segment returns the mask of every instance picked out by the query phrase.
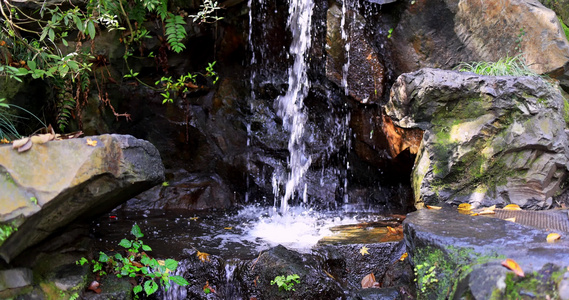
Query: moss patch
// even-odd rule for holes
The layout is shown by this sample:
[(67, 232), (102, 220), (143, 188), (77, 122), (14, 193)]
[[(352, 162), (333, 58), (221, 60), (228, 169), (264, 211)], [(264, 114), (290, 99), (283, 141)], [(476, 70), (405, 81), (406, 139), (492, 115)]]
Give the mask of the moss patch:
[(530, 299), (527, 295), (532, 295), (531, 299), (560, 299), (559, 298), (557, 286), (562, 279), (566, 269), (562, 267), (555, 266), (552, 264), (547, 264), (540, 270), (529, 274), (525, 274), (525, 277), (519, 277), (510, 272), (506, 274), (505, 283), (506, 286), (504, 290), (500, 290), (496, 289), (492, 294), (491, 299), (495, 300), (502, 299)]
[(454, 299), (455, 294), (460, 283), (467, 278), (475, 265), (486, 263), (493, 260), (502, 259), (504, 257), (497, 255), (482, 255), (469, 248), (456, 248), (451, 246), (444, 250), (427, 246), (428, 247), (418, 248), (413, 257), (417, 292), (417, 299)]

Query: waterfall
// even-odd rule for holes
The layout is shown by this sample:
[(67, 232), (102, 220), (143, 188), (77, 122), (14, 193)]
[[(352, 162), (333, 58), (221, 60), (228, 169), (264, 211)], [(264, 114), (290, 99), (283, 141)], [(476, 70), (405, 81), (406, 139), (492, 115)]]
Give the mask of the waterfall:
[[(289, 9), (288, 26), (292, 34), (292, 42), (290, 48), (290, 53), (294, 59), (293, 64), (288, 71), (288, 89), (285, 95), (278, 98), (278, 115), (282, 118), (284, 127), (290, 134), (288, 145), (289, 154), (288, 163), (288, 172), (284, 189), (284, 195), (281, 200), (280, 212), (286, 212), (288, 209), (289, 201), (297, 190), (303, 178), (305, 173), (311, 165), (311, 157), (306, 152), (306, 147), (304, 137), (304, 129), (307, 118), (303, 105), (303, 101), (307, 94), (309, 89), (310, 83), (307, 76), (307, 65), (306, 60), (307, 52), (311, 45), (311, 32), (312, 14), (314, 6), (313, 0), (291, 0)], [(303, 194), (306, 202), (306, 193)]]

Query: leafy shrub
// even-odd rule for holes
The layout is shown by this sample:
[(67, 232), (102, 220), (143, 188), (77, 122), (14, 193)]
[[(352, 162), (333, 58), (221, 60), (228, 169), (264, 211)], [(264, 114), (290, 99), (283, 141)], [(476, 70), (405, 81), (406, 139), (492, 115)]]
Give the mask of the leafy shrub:
[[(143, 289), (147, 296), (153, 294), (158, 290), (159, 284), (167, 290), (171, 287), (170, 281), (182, 286), (188, 285), (188, 283), (182, 276), (172, 275), (176, 270), (179, 262), (173, 259), (159, 260), (152, 258), (145, 253), (152, 249), (140, 240), (144, 235), (137, 224), (134, 224), (131, 230), (131, 234), (136, 238), (134, 240), (122, 239), (118, 246), (125, 248), (126, 255), (124, 256), (118, 252), (110, 256), (103, 252), (99, 252), (99, 256), (98, 260), (91, 260), (93, 267), (93, 272), (103, 276), (109, 273), (115, 274), (118, 278), (125, 277), (138, 278), (138, 284), (132, 288), (136, 299), (138, 295)], [(81, 258), (76, 264), (83, 265), (89, 261), (85, 258)]]
[(291, 290), (296, 291), (293, 287), (295, 283), (300, 283), (300, 278), (298, 274), (294, 274), (286, 276), (284, 275), (276, 276), (274, 280), (271, 281), (271, 285), (277, 284), (276, 285), (278, 286), (279, 290), (284, 290), (289, 291)]

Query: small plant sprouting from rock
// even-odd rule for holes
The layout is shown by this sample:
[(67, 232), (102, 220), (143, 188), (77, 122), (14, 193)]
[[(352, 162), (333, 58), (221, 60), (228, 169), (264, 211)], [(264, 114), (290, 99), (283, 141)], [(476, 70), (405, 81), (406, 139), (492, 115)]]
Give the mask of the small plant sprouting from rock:
[(274, 280), (271, 281), (271, 285), (277, 285), (279, 289), (280, 290), (291, 291), (289, 290), (296, 291), (293, 287), (295, 283), (300, 283), (300, 278), (298, 274), (291, 274), (293, 275), (289, 275), (285, 276), (285, 275), (276, 276)]
[(463, 72), (472, 72), (480, 75), (501, 76), (539, 76), (529, 68), (525, 61), (525, 59), (519, 55), (518, 56), (502, 58), (495, 62), (483, 62), (461, 63), (454, 69)]
[(425, 294), (429, 288), (432, 288), (434, 284), (438, 282), (438, 280), (436, 277), (437, 274), (435, 265), (432, 266), (425, 262), (424, 264), (417, 265), (414, 269), (415, 279), (422, 294)]
[[(188, 285), (188, 283), (182, 276), (172, 275), (176, 270), (179, 262), (173, 259), (159, 260), (152, 258), (145, 253), (153, 249), (140, 240), (144, 235), (137, 224), (134, 224), (131, 230), (131, 234), (136, 238), (134, 240), (122, 239), (118, 246), (125, 248), (126, 257), (119, 253), (110, 256), (103, 252), (99, 252), (99, 256), (98, 260), (91, 260), (93, 267), (93, 272), (101, 275), (114, 274), (119, 278), (125, 277), (138, 278), (137, 283), (133, 289), (136, 299), (138, 299), (138, 294), (144, 290), (147, 296), (153, 294), (158, 290), (158, 283), (167, 290), (171, 287), (170, 281), (182, 286)], [(85, 258), (81, 258), (77, 264), (83, 265), (89, 261)]]

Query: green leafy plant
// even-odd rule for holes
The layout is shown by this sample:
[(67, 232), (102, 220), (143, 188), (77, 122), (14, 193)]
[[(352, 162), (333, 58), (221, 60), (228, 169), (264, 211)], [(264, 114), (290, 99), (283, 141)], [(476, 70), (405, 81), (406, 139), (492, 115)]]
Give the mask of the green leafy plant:
[(271, 285), (277, 285), (279, 289), (280, 290), (291, 291), (289, 290), (296, 291), (293, 287), (295, 283), (300, 283), (300, 278), (298, 274), (291, 274), (293, 275), (289, 275), (285, 276), (285, 275), (276, 276), (275, 279), (270, 282)]
[(518, 56), (502, 58), (495, 62), (483, 62), (461, 63), (454, 69), (463, 72), (472, 72), (480, 75), (501, 76), (539, 76), (529, 68), (522, 56), (516, 55)]
[(3, 103), (5, 100), (5, 98), (0, 98), (0, 143), (4, 142), (5, 143), (10, 140), (19, 139), (21, 136), (18, 131), (16, 127), (16, 123), (22, 121), (29, 119), (12, 113), (11, 109), (17, 110), (21, 110), (35, 119), (45, 127), (47, 127), (43, 121), (42, 121), (36, 116), (27, 110), (19, 106), (11, 104)]
[[(93, 267), (93, 272), (102, 275), (106, 275), (110, 272), (119, 278), (123, 277), (138, 278), (137, 284), (132, 288), (136, 299), (143, 289), (147, 296), (156, 292), (161, 284), (167, 291), (170, 287), (172, 282), (185, 287), (188, 283), (182, 276), (172, 275), (178, 267), (178, 261), (171, 259), (167, 259), (163, 261), (152, 258), (145, 253), (153, 250), (149, 246), (145, 244), (140, 240), (144, 235), (137, 224), (134, 224), (131, 230), (131, 234), (136, 238), (132, 239), (122, 239), (118, 245), (125, 248), (125, 256), (118, 252), (113, 255), (109, 255), (101, 251), (97, 260), (91, 260)], [(81, 258), (76, 264), (83, 265), (89, 262), (86, 258)]]
[(213, 14), (218, 10), (222, 8), (219, 6), (217, 1), (209, 0), (204, 0), (204, 3), (199, 6), (203, 9), (202, 10), (197, 12), (198, 13), (194, 15), (190, 15), (190, 17), (192, 17), (194, 22), (198, 21), (198, 19), (200, 23), (209, 23), (221, 20), (224, 17), (219, 17)]

